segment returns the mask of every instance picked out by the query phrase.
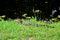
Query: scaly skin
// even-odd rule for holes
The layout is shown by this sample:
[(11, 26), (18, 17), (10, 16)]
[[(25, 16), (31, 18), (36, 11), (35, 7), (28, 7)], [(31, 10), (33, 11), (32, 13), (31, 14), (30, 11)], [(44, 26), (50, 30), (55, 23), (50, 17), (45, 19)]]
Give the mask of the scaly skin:
[(34, 22), (23, 21), (19, 19), (15, 19), (16, 22), (26, 25), (33, 25), (37, 27), (41, 26), (39, 27), (45, 26), (55, 28), (53, 27), (48, 25), (40, 24), (32, 23)]

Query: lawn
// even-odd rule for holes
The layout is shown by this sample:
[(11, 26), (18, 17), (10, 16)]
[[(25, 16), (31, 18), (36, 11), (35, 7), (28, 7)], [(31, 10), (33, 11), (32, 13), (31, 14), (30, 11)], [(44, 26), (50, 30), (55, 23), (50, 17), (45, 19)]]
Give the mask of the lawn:
[[(49, 24), (47, 25), (54, 26), (54, 28), (47, 28), (46, 26), (44, 27), (45, 26), (40, 27), (42, 26), (37, 27), (32, 25), (24, 25), (16, 22), (12, 20), (11, 21), (9, 20), (7, 21), (0, 21), (0, 40), (60, 40), (60, 22), (55, 22), (51, 24)], [(43, 24), (43, 22), (41, 20), (40, 22), (36, 22), (39, 23)], [(32, 20), (31, 20), (31, 21), (35, 22)]]

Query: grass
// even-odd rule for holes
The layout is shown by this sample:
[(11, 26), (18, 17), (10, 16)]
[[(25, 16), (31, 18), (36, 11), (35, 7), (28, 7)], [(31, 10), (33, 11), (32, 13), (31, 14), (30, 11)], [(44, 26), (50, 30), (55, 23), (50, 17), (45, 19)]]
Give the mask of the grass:
[[(12, 20), (13, 21), (0, 21), (0, 40), (60, 40), (60, 22), (54, 22), (53, 24), (49, 24), (47, 25), (54, 26), (56, 28), (49, 28), (42, 26), (43, 27), (38, 26), (40, 27), (36, 27), (32, 25), (24, 25), (16, 22)], [(29, 21), (35, 22), (37, 22), (36, 21), (32, 19)], [(43, 22), (41, 21), (36, 23), (40, 23), (43, 24)]]

